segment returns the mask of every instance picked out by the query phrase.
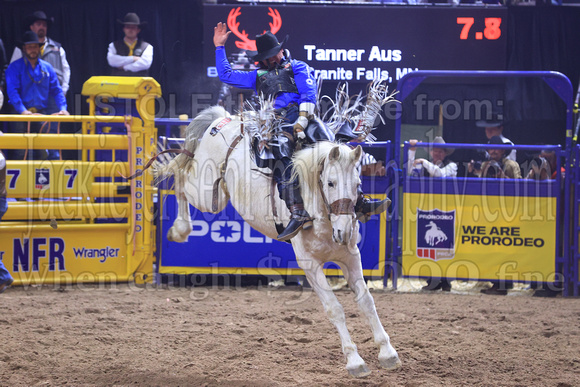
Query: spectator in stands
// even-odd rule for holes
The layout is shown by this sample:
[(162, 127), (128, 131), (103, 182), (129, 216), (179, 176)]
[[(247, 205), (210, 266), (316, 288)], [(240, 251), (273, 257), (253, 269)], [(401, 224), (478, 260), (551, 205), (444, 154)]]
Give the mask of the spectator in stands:
[[(23, 36), (22, 43), (22, 51), (25, 56), (10, 64), (6, 71), (7, 94), (14, 113), (23, 115), (42, 114), (48, 114), (48, 99), (51, 95), (55, 100), (59, 111), (51, 114), (62, 115), (69, 115), (65, 98), (54, 69), (49, 63), (39, 58), (41, 44), (36, 33), (32, 31), (26, 31)], [(11, 131), (15, 133), (26, 133), (28, 126), (26, 122), (12, 122)], [(15, 150), (11, 159), (24, 159), (27, 152), (23, 150)], [(40, 132), (41, 123), (31, 123), (30, 132)], [(35, 152), (35, 159), (39, 158), (39, 152)]]
[(138, 37), (141, 29), (148, 22), (141, 22), (139, 16), (135, 13), (127, 13), (123, 21), (117, 20), (117, 22), (123, 25), (124, 38), (109, 44), (107, 57), (108, 63), (111, 67), (111, 74), (115, 76), (148, 76), (153, 59), (153, 46)]
[[(48, 28), (52, 25), (53, 19), (47, 17), (44, 11), (36, 11), (25, 19), (25, 25), (29, 26), (30, 30), (36, 33), (41, 43), (40, 50), (40, 59), (50, 63), (56, 73), (64, 95), (66, 96), (69, 86), (71, 73), (70, 66), (67, 60), (65, 51), (61, 44), (48, 37)], [(49, 97), (46, 110), (47, 114), (57, 113), (60, 109), (54, 98)], [(60, 158), (59, 150), (48, 150), (48, 160), (55, 160)], [(16, 47), (11, 58), (11, 63), (22, 57), (22, 52), (20, 48)], [(58, 123), (50, 123), (50, 133), (57, 133)]]
[[(489, 142), (493, 136), (499, 136), (503, 144), (515, 145), (510, 140), (503, 136), (503, 124), (502, 115), (496, 112), (492, 112), (491, 119), (487, 120), (481, 120), (476, 122), (477, 127), (485, 128), (485, 134)], [(516, 150), (513, 148), (507, 156), (507, 158), (513, 161), (516, 161)]]
[[(508, 158), (509, 151), (511, 150), (488, 148), (490, 159), (482, 164), (481, 173), (481, 177), (490, 178), (500, 178), (521, 179), (522, 177), (519, 165), (514, 161)], [(508, 290), (513, 288), (513, 281), (498, 280), (496, 281), (492, 281), (492, 287), (487, 289), (482, 289), (481, 293), (493, 295), (507, 295)], [(495, 145), (503, 145), (505, 144), (500, 136), (493, 136), (490, 140), (490, 144)]]
[[(408, 151), (408, 174), (412, 174), (415, 170), (418, 176), (442, 177), (457, 177), (457, 164), (449, 160), (449, 156), (454, 152), (454, 149), (448, 148), (439, 148), (431, 147), (429, 151), (431, 157), (431, 161), (421, 158), (415, 160), (416, 146), (418, 140), (412, 139), (408, 141), (411, 146)], [(451, 291), (451, 282), (444, 278), (429, 278), (426, 285), (421, 289), (427, 291), (434, 290)], [(444, 138), (438, 136), (434, 138), (433, 143), (438, 144), (445, 144)]]
[[(386, 176), (386, 168), (382, 160), (378, 160), (371, 154), (363, 150), (363, 153), (361, 159), (361, 170), (360, 172), (361, 176)], [(349, 136), (341, 137), (340, 135), (334, 140), (340, 142), (354, 142), (358, 143), (364, 141), (365, 139), (348, 137)]]
[(549, 179), (551, 176), (551, 170), (549, 165), (546, 159), (542, 156), (538, 156), (533, 158), (529, 164), (529, 170), (525, 177), (526, 179), (543, 180)]
[[(40, 59), (50, 63), (56, 73), (64, 95), (69, 91), (69, 85), (71, 73), (70, 66), (67, 60), (65, 51), (61, 44), (48, 37), (48, 29), (52, 24), (52, 19), (49, 19), (43, 11), (37, 11), (26, 18), (25, 24), (29, 25), (29, 29), (36, 33), (41, 44), (40, 49)], [(20, 48), (16, 47), (14, 51), (10, 63), (14, 62), (22, 57), (22, 52)], [(53, 113), (59, 110), (49, 112)]]
[[(556, 179), (557, 175), (557, 171), (558, 165), (556, 152), (553, 150), (543, 150), (538, 157), (534, 158), (530, 164), (530, 169), (526, 177), (527, 178), (539, 180), (552, 179)], [(565, 170), (564, 165), (560, 167), (561, 174), (561, 178), (564, 179), (565, 175)]]
[[(481, 177), (494, 178), (503, 178), (520, 179), (522, 178), (520, 166), (516, 162), (509, 158), (511, 154), (510, 150), (489, 148), (488, 151), (490, 159), (482, 164), (481, 171)], [(500, 136), (493, 136), (489, 143), (493, 145), (504, 145), (506, 144)]]
[[(3, 216), (7, 210), (6, 191), (6, 160), (1, 150), (0, 153), (0, 221)], [(0, 261), (0, 294), (2, 293), (13, 283), (13, 279), (1, 260)], [(2, 133), (0, 131), (0, 136)]]
[[(418, 140), (414, 139), (409, 140), (410, 146), (408, 153), (408, 174), (413, 173), (413, 170), (417, 171), (421, 176), (440, 177), (457, 177), (457, 164), (449, 160), (449, 156), (455, 151), (449, 148), (439, 148), (431, 147), (429, 151), (431, 157), (431, 161), (421, 158), (415, 160), (416, 146)], [(438, 144), (445, 144), (444, 138), (438, 136), (434, 138), (433, 143)]]
[(381, 160), (377, 160), (373, 155), (363, 151), (363, 155), (361, 159), (361, 176), (386, 176), (386, 168)]
[[(468, 168), (468, 174), (472, 176), (490, 178), (508, 178), (517, 179), (522, 178), (520, 166), (515, 162), (507, 157), (511, 154), (509, 150), (489, 148), (487, 151), (490, 159), (482, 164), (480, 169), (476, 169), (474, 162), (469, 163)], [(501, 145), (505, 145), (500, 136), (493, 136), (490, 140), (489, 144)]]

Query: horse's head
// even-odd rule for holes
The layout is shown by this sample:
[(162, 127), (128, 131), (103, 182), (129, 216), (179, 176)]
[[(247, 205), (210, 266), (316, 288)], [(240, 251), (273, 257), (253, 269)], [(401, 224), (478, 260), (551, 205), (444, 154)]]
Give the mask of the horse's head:
[(340, 244), (356, 243), (356, 219), (354, 208), (358, 195), (358, 187), (361, 183), (360, 176), (360, 161), (362, 154), (362, 149), (359, 145), (353, 150), (346, 146), (342, 145), (336, 145), (330, 151), (327, 156), (323, 161), (321, 166), (319, 183), (322, 197), (333, 229), (333, 240)]

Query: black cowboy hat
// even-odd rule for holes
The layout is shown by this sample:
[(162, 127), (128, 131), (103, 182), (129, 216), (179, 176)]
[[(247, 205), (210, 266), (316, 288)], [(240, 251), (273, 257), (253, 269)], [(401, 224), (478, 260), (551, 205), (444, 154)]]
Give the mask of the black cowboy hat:
[(124, 20), (122, 21), (118, 19), (117, 20), (118, 24), (129, 25), (135, 25), (139, 27), (146, 25), (147, 23), (146, 21), (142, 22), (140, 20), (139, 16), (135, 13), (128, 13), (124, 16)]
[(41, 45), (42, 43), (40, 42), (38, 37), (36, 33), (32, 31), (26, 31), (23, 35), (20, 44), (21, 48), (22, 47), (27, 44), (37, 44)]
[[(504, 142), (500, 136), (492, 136), (489, 141), (489, 144), (492, 145), (512, 145)], [(505, 154), (511, 151), (508, 149), (501, 149), (503, 152)], [(497, 149), (499, 148), (489, 147), (487, 148), (490, 149)]]
[(499, 136), (492, 136), (489, 141), (489, 144), (498, 145), (503, 145), (505, 144), (501, 137)]
[(275, 35), (272, 32), (268, 31), (261, 35), (257, 35), (255, 39), (256, 43), (257, 51), (252, 51), (248, 50), (247, 55), (254, 61), (258, 62), (276, 55), (283, 47), (286, 43), (289, 37), (286, 35), (285, 39), (280, 43)]
[(38, 20), (42, 20), (47, 22), (47, 26), (50, 27), (50, 26), (54, 20), (51, 16), (49, 19), (44, 11), (35, 11), (33, 14), (29, 15), (25, 18), (24, 23), (27, 28), (31, 25)]
[(485, 128), (490, 127), (497, 127), (502, 126), (504, 122), (503, 117), (503, 116), (500, 112), (496, 111), (492, 111), (490, 117), (486, 118), (487, 119), (477, 121), (476, 124), (477, 127)]

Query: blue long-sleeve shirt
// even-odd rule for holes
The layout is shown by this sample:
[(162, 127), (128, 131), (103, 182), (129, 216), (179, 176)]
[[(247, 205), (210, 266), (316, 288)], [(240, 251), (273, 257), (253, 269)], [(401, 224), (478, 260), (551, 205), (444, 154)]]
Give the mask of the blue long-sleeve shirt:
[[(313, 69), (304, 62), (292, 59), (291, 63), (294, 75), (294, 79), (298, 90), (298, 94), (292, 93), (281, 93), (277, 94), (274, 105), (275, 109), (285, 107), (293, 103), (299, 104), (303, 102), (317, 103), (317, 93), (316, 82)], [(216, 66), (218, 73), (219, 79), (223, 82), (234, 87), (245, 89), (252, 89), (256, 92), (257, 70), (245, 71), (233, 70), (227, 59), (224, 46), (216, 47)]]
[(67, 103), (55, 72), (53, 68), (48, 62), (38, 59), (37, 65), (33, 68), (28, 60), (24, 57), (15, 61), (9, 65), (6, 71), (6, 88), (10, 103), (15, 109), (19, 113), (34, 107), (39, 110), (46, 109), (49, 96), (53, 96), (60, 110), (67, 110)]

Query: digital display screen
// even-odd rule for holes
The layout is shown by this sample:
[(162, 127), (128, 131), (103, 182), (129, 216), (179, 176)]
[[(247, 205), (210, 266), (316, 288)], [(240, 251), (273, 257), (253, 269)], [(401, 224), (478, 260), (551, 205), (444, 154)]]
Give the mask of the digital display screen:
[(226, 44), (226, 52), (231, 55), (244, 49), (255, 49), (255, 36), (271, 29), (281, 42), (287, 34), (290, 38), (284, 47), (288, 48), (293, 58), (305, 61), (328, 83), (345, 82), (363, 85), (380, 76), (389, 83), (392, 91), (399, 79), (409, 72), (417, 70), (504, 70), (506, 65), (506, 53), (507, 9), (502, 7), (494, 8), (385, 7), (361, 6), (328, 7), (320, 6), (256, 6), (206, 5), (204, 15), (204, 62), (208, 77), (216, 77), (214, 57), (213, 29), (218, 22), (224, 22), (232, 32)]

